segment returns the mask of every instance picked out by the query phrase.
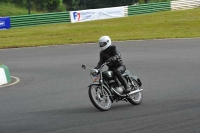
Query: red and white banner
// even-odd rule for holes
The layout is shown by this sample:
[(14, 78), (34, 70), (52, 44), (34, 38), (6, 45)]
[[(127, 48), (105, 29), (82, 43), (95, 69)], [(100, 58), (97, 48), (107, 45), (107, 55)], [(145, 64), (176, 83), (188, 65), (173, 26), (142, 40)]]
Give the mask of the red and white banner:
[(113, 18), (124, 17), (125, 15), (124, 11), (124, 7), (116, 7), (112, 8), (108, 8), (96, 9), (85, 10), (75, 11), (71, 11), (70, 13), (71, 21), (72, 23), (79, 22), (90, 21), (94, 20), (107, 19)]

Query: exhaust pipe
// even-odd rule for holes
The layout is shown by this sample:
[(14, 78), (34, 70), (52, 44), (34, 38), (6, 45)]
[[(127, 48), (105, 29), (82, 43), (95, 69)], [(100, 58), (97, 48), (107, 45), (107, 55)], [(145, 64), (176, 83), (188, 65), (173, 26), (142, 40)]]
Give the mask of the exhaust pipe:
[(143, 91), (143, 89), (139, 89), (141, 90), (136, 90), (129, 93), (128, 95), (130, 95)]
[(116, 90), (112, 88), (113, 91), (118, 95), (122, 97), (126, 97), (139, 92), (143, 91), (143, 89), (133, 91), (127, 94), (124, 94), (122, 95), (116, 91)]

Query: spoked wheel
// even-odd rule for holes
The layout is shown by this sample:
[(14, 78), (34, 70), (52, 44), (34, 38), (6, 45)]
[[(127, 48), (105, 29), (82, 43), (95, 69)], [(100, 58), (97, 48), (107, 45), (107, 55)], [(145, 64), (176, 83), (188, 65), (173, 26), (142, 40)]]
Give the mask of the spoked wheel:
[(111, 101), (109, 95), (107, 91), (103, 89), (103, 96), (102, 94), (102, 90), (101, 92), (100, 86), (94, 85), (92, 85), (89, 89), (88, 94), (89, 92), (89, 97), (94, 106), (98, 109), (102, 111), (106, 111), (110, 109), (111, 107), (112, 102)]
[[(132, 104), (135, 105), (139, 105), (142, 101), (142, 96), (143, 98), (142, 92), (140, 92), (136, 93), (129, 96), (131, 97), (126, 99)], [(132, 89), (131, 91), (140, 90), (140, 87), (136, 81), (132, 78), (131, 79), (131, 80), (134, 85), (135, 86), (130, 85)], [(128, 84), (130, 84), (129, 82)]]

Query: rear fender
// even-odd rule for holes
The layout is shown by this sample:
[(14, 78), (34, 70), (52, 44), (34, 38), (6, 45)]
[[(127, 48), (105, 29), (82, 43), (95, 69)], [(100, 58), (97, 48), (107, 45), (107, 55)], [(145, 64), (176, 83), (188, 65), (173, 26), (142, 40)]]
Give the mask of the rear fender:
[(122, 74), (122, 76), (127, 77), (133, 78), (138, 84), (140, 86), (142, 86), (142, 84), (140, 80), (137, 76), (133, 76), (130, 72), (129, 70), (126, 70), (124, 74)]
[(136, 76), (129, 75), (129, 77), (134, 79), (138, 84), (141, 88), (142, 84), (142, 83), (140, 79)]

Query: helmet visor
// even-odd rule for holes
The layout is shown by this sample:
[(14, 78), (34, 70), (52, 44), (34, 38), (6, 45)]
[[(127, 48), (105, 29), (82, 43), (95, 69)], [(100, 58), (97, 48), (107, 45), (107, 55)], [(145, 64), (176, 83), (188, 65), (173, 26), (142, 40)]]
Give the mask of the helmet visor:
[(99, 45), (101, 47), (103, 47), (108, 44), (105, 42), (100, 42)]

